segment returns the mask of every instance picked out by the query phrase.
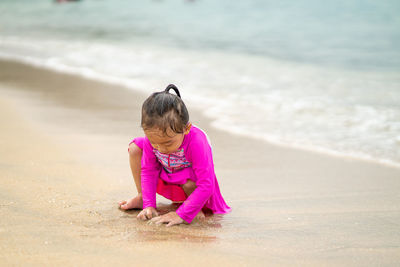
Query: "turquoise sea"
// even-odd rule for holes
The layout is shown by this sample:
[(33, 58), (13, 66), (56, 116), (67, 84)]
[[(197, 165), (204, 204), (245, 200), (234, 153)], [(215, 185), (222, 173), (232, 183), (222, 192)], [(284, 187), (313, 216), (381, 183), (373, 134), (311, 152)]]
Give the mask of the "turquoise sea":
[(400, 166), (400, 1), (345, 0), (331, 1), (315, 0), (281, 1), (241, 0), (237, 1), (219, 0), (153, 0), (84, 0), (60, 4), (49, 0), (0, 0), (0, 57), (119, 84), (148, 93), (165, 88), (168, 83), (175, 83), (182, 91), (182, 95), (188, 106), (202, 109), (212, 120), (214, 126), (235, 133), (250, 136), (278, 144), (350, 157), (360, 158)]

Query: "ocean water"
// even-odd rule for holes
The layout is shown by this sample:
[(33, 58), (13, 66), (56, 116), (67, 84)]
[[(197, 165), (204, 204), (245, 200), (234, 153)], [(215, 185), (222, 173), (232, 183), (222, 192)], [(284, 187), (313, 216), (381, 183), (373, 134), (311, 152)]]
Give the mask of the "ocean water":
[(188, 106), (202, 109), (212, 120), (215, 127), (274, 143), (343, 156), (359, 158), (400, 166), (400, 1), (342, 0), (328, 2), (321, 0), (276, 1), (246, 0), (239, 1), (217, 0), (158, 0), (86, 0), (60, 4), (47, 0), (0, 0), (0, 57), (116, 83), (149, 93), (163, 88), (170, 83), (176, 84)]

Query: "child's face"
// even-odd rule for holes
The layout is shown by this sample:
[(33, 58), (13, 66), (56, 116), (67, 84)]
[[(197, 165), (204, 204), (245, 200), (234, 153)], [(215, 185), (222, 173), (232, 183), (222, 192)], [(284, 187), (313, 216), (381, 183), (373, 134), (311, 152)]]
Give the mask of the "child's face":
[(169, 154), (177, 151), (181, 145), (184, 139), (185, 133), (186, 135), (189, 131), (190, 127), (183, 133), (176, 133), (174, 132), (170, 129), (167, 130), (167, 134), (166, 134), (161, 130), (157, 128), (149, 129), (145, 130), (144, 132), (146, 136), (149, 140), (152, 146), (152, 147), (165, 154)]

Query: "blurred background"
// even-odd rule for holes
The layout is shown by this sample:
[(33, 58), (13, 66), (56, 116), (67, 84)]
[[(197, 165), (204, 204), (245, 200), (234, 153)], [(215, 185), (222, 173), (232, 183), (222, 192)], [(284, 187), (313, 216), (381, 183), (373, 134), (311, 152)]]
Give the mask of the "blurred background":
[(0, 0), (0, 58), (16, 60), (42, 67), (123, 85), (146, 93), (164, 89), (167, 84), (174, 83), (180, 88), (189, 108), (199, 108), (213, 121), (213, 125), (227, 131), (262, 139), (274, 143), (383, 162), (400, 166), (400, 4), (398, 0), (339, 0), (335, 1), (309, 0), (288, 1), (248, 0), (244, 1), (212, 0), (185, 1), (181, 0), (84, 0), (78, 1), (22, 0)]

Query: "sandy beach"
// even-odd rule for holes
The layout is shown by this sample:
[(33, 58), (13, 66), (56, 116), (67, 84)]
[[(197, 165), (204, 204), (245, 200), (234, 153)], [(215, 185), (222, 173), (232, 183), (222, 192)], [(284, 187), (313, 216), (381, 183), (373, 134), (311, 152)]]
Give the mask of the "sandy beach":
[[(137, 211), (124, 212), (118, 209), (117, 202), (136, 194), (128, 163), (127, 145), (133, 137), (143, 135), (139, 126), (141, 104), (147, 96), (126, 88), (9, 61), (0, 61), (0, 249), (0, 266), (85, 266), (89, 265), (108, 266), (157, 266), (161, 265), (223, 266), (397, 266), (400, 261), (400, 169), (375, 163), (348, 158), (337, 157), (272, 145), (258, 140), (226, 133), (210, 126), (210, 121), (197, 110), (188, 107), (193, 122), (207, 132), (212, 141), (216, 170), (222, 193), (232, 210), (231, 214), (206, 217), (205, 221), (168, 228), (152, 225), (136, 220)], [(158, 202), (162, 213), (174, 208), (167, 199), (159, 198)]]

